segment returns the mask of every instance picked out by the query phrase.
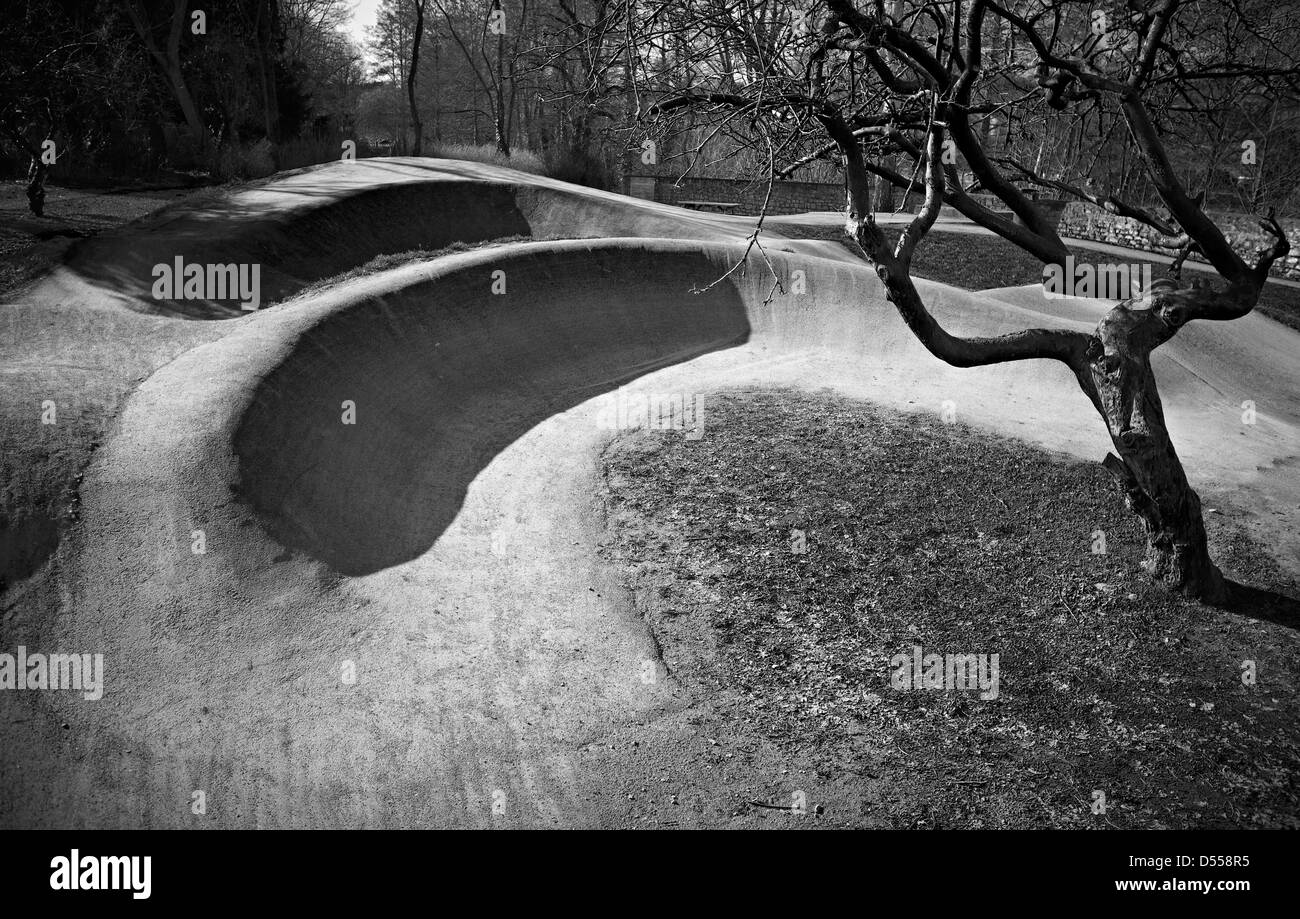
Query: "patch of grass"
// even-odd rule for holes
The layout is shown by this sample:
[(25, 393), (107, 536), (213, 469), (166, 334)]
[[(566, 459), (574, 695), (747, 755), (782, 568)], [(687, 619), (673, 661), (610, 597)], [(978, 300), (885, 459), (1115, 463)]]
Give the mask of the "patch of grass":
[[(885, 783), (890, 826), (1081, 827), (1300, 826), (1300, 697), (1297, 692), (1297, 635), (1289, 629), (1181, 600), (1152, 585), (1140, 569), (1144, 537), (1103, 470), (927, 417), (900, 414), (841, 398), (785, 392), (729, 392), (707, 397), (707, 431), (698, 442), (671, 432), (630, 432), (616, 438), (604, 455), (609, 534), (606, 552), (619, 565), (677, 680), (771, 741), (853, 777)], [(892, 689), (891, 658), (916, 646), (935, 654), (999, 654), (999, 697), (985, 702), (975, 692)], [(1273, 578), (1280, 578), (1244, 536), (1223, 525), (1215, 540)], [(1292, 596), (1262, 592), (1294, 612), (1297, 584), (1268, 583)], [(1242, 685), (1242, 661), (1256, 661), (1258, 685)], [(1091, 812), (1094, 790), (1106, 794), (1106, 814)], [(1107, 554), (1093, 553), (1095, 531), (1105, 533)], [(795, 530), (805, 533), (806, 553), (795, 552)]]
[(547, 169), (540, 157), (526, 149), (514, 149), (509, 157), (502, 155), (493, 144), (474, 145), (441, 143), (433, 145), (425, 154), (426, 156), (480, 162), (518, 170), (539, 175), (547, 175)]
[(71, 243), (71, 238), (49, 241), (38, 240), (29, 234), (17, 234), (0, 227), (0, 295), (22, 289), (44, 275), (57, 263), (58, 259)]
[[(991, 235), (944, 231), (937, 227), (916, 249), (912, 270), (915, 276), (973, 291), (1041, 283), (1043, 276), (1043, 264), (1007, 240)], [(1300, 332), (1300, 289), (1270, 283), (1264, 289), (1255, 308), (1257, 312)], [(856, 254), (865, 258), (860, 248), (847, 240), (840, 228), (785, 224), (777, 220), (770, 223), (772, 229), (790, 237), (838, 240)], [(1153, 279), (1167, 276), (1168, 265), (1146, 258), (1136, 250), (1122, 257), (1126, 263), (1150, 265)], [(1078, 264), (1112, 261), (1120, 257), (1077, 246), (1070, 248)], [(1218, 276), (1187, 268), (1184, 277), (1213, 279)], [(888, 234), (894, 228), (884, 227)]]

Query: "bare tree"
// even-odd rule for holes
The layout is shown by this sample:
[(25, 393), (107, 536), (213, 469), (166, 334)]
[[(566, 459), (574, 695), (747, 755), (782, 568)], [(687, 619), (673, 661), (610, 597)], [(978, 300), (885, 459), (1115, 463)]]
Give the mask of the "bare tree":
[(196, 143), (205, 144), (208, 138), (207, 128), (192, 97), (183, 72), (180, 49), (183, 31), (187, 22), (188, 0), (172, 0), (168, 17), (162, 24), (166, 29), (165, 42), (160, 46), (155, 33), (160, 26), (152, 19), (150, 4), (145, 0), (126, 0), (126, 11), (149, 54), (163, 74)]
[(616, 4), (611, 0), (559, 0), (542, 8), (541, 23), (526, 54), (528, 61), (526, 73), (535, 79), (534, 99), (559, 118), (557, 138), (542, 131), (542, 147), (561, 147), (561, 160), (571, 167), (569, 178), (597, 184), (606, 182), (609, 171), (606, 151), (598, 151), (597, 139), (623, 115), (622, 65), (606, 55), (618, 20), (609, 14)]
[(423, 129), (416, 97), (416, 86), (421, 44), (424, 32), (425, 0), (415, 0), (415, 19), (412, 43), (411, 62), (406, 81), (407, 97), (412, 125), (413, 141), (411, 152), (413, 156), (420, 156), (422, 152)]
[[(497, 150), (504, 156), (510, 156), (514, 114), (516, 107), (518, 87), (517, 72), (525, 25), (529, 20), (529, 1), (521, 0), (518, 17), (510, 17), (499, 0), (492, 0), (485, 16), (473, 17), (464, 7), (449, 0), (435, 0), (449, 34), (488, 102)], [(466, 27), (467, 19), (478, 26), (477, 33)]]
[(89, 22), (63, 15), (57, 5), (33, 1), (17, 16), (0, 17), (0, 45), (9, 49), (0, 62), (0, 145), (11, 145), (29, 160), (26, 193), (30, 212), (39, 218), (45, 216), (45, 184), (54, 161), (67, 150), (68, 125), (86, 119), (90, 105), (83, 100), (92, 93), (98, 94), (96, 101), (100, 104), (109, 89), (93, 56), (100, 37)]
[(282, 0), (283, 59), (301, 75), (303, 88), (310, 96), (318, 118), (350, 131), (355, 123), (356, 107), (364, 79), (364, 59), (359, 48), (344, 34), (350, 13), (346, 0)]
[[(30, 68), (12, 73), (6, 72), (0, 84), (6, 91), (6, 101), (0, 107), (0, 136), (14, 144), (29, 158), (28, 184), (26, 190), (29, 209), (36, 217), (44, 217), (45, 185), (49, 170), (42, 146), (33, 139), (38, 136), (43, 142), (49, 139), (54, 127), (54, 118), (50, 108), (49, 93), (40, 93), (40, 88), (55, 76), (58, 58), (66, 58), (68, 49), (57, 49), (33, 64)], [(27, 87), (36, 87), (36, 92), (23, 93)]]
[[(1233, 321), (1250, 313), (1274, 263), (1290, 250), (1285, 234), (1270, 210), (1258, 220), (1273, 241), (1254, 254), (1237, 252), (1203, 208), (1203, 195), (1188, 192), (1169, 154), (1160, 121), (1169, 99), (1193, 99), (1189, 87), (1217, 75), (1246, 76), (1280, 94), (1294, 93), (1298, 69), (1280, 13), (1252, 0), (1140, 0), (1106, 5), (1078, 0), (907, 0), (888, 9), (885, 0), (825, 0), (801, 5), (773, 0), (698, 0), (690, 5), (628, 1), (619, 6), (625, 38), (610, 53), (628, 64), (627, 91), (659, 129), (682, 112), (711, 117), (715, 126), (767, 148), (775, 176), (832, 155), (842, 163), (847, 197), (845, 232), (862, 248), (903, 320), (931, 354), (958, 368), (1043, 358), (1067, 365), (1108, 427), (1115, 452), (1104, 460), (1147, 530), (1147, 566), (1153, 578), (1179, 593), (1215, 603), (1225, 599), (1225, 581), (1210, 557), (1199, 498), (1190, 486), (1167, 430), (1150, 355), (1192, 320)], [(953, 336), (929, 312), (911, 277), (912, 257), (945, 203), (1048, 264), (1063, 264), (1068, 253), (1053, 224), (1027, 191), (1035, 186), (1087, 201), (1156, 229), (1176, 259), (1169, 279), (1111, 309), (1093, 332), (1038, 327), (985, 339)], [(1057, 112), (1114, 112), (1142, 163), (1141, 179), (1164, 207), (1159, 213), (1109, 189), (1092, 188), (1041, 172), (1045, 139), (1033, 164), (993, 146), (992, 118), (1042, 120)], [(873, 219), (872, 177), (924, 194), (924, 204), (894, 240)], [(1197, 251), (1218, 271), (1220, 284), (1182, 282), (1180, 265)], [(1235, 22), (1247, 6), (1254, 29), (1224, 41), (1205, 21)], [(1002, 201), (1010, 216), (979, 203), (975, 191)], [(986, 42), (1001, 40), (997, 60), (986, 59)], [(1070, 128), (1096, 132), (1099, 118)], [(889, 164), (892, 156), (911, 167), (900, 170)]]
[(280, 12), (281, 0), (253, 0), (243, 11), (246, 18), (250, 20), (250, 30), (255, 37), (256, 69), (261, 97), (266, 137), (274, 144), (281, 140), (280, 110), (276, 76), (276, 61), (278, 57), (278, 43), (281, 31)]

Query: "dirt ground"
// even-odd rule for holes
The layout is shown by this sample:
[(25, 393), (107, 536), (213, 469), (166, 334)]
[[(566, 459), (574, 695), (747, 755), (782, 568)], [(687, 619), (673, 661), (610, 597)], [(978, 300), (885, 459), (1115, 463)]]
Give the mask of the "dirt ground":
[[(836, 781), (817, 789), (827, 813), (865, 825), (901, 828), (1300, 827), (1300, 697), (1295, 680), (1300, 587), (1217, 509), (1210, 515), (1215, 553), (1243, 583), (1230, 613), (1179, 600), (1152, 586), (1140, 568), (1145, 539), (1100, 465), (1074, 462), (930, 417), (894, 413), (856, 401), (789, 391), (707, 393), (709, 435), (695, 442), (672, 430), (622, 434), (604, 455), (610, 541), (606, 550), (657, 638), (668, 672), (725, 717), (795, 761), (831, 764)], [(1000, 676), (995, 699), (974, 688), (902, 691), (892, 681), (893, 656), (920, 646), (928, 653), (999, 654)], [(1242, 683), (1245, 661), (1256, 665), (1258, 682)], [(1105, 810), (1094, 813), (1095, 792), (1105, 794)], [(789, 806), (791, 786), (772, 796)]]

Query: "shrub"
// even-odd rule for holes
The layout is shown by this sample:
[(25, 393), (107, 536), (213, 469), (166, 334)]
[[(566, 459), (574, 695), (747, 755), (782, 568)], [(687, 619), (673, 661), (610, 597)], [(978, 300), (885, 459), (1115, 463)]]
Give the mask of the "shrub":
[[(297, 137), (287, 140), (278, 145), (276, 150), (279, 169), (283, 171), (339, 160), (343, 154), (343, 141), (349, 139), (336, 132), (318, 132)], [(356, 154), (359, 158), (366, 155), (365, 143), (358, 140)]]
[(608, 162), (592, 154), (588, 151), (568, 149), (558, 149), (550, 152), (546, 158), (546, 175), (557, 180), (604, 190), (612, 190), (614, 186), (614, 178)]
[(547, 169), (541, 159), (534, 153), (525, 149), (516, 149), (510, 157), (505, 157), (491, 144), (474, 145), (470, 144), (453, 144), (443, 143), (431, 145), (427, 151), (429, 156), (486, 163), (540, 175), (548, 175)]
[(276, 171), (276, 166), (273, 145), (264, 138), (251, 144), (237, 144), (225, 143), (207, 148), (207, 169), (213, 177), (222, 182), (239, 179), (253, 179), (267, 177)]

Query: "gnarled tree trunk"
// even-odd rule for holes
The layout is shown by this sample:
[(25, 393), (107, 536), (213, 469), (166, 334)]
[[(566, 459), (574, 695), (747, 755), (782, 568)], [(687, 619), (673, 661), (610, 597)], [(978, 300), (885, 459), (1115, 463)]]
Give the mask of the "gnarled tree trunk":
[(1088, 366), (1080, 381), (1104, 419), (1118, 454), (1108, 454), (1103, 463), (1121, 484), (1128, 506), (1144, 523), (1148, 542), (1145, 566), (1153, 578), (1175, 592), (1211, 603), (1221, 603), (1225, 598), (1225, 582), (1210, 557), (1199, 497), (1189, 484), (1166, 427), (1161, 402), (1150, 362), (1150, 353), (1177, 332), (1156, 309), (1142, 309), (1127, 301), (1114, 308), (1101, 322), (1087, 352)]

